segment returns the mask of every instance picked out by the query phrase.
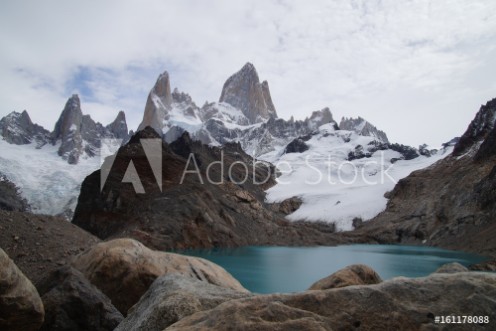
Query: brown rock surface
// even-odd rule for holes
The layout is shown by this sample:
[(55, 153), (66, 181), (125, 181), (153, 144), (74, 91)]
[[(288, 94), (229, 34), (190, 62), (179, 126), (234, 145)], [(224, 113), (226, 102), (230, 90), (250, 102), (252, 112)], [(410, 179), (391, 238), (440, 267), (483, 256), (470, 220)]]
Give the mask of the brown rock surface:
[(44, 308), (40, 297), (36, 289), (30, 281), (19, 269), (3, 250), (0, 247), (0, 330), (5, 331), (34, 331), (39, 329), (44, 319)]
[(69, 264), (73, 257), (79, 254), (101, 240), (69, 222), (62, 217), (58, 217), (0, 210), (0, 245), (15, 262), (22, 271), (36, 286), (38, 282), (44, 275), (65, 265)]
[(77, 257), (73, 262), (73, 266), (84, 274), (87, 279), (110, 298), (115, 306), (124, 314), (133, 306), (148, 289), (155, 279), (165, 274), (178, 274), (201, 280), (209, 283), (243, 292), (248, 292), (242, 285), (221, 267), (204, 259), (150, 250), (138, 241), (130, 239), (118, 239), (101, 243), (94, 246), (88, 251)]
[(348, 266), (314, 283), (308, 290), (323, 290), (343, 287), (355, 285), (366, 285), (377, 284), (383, 281), (378, 274), (371, 268), (365, 265), (359, 264)]

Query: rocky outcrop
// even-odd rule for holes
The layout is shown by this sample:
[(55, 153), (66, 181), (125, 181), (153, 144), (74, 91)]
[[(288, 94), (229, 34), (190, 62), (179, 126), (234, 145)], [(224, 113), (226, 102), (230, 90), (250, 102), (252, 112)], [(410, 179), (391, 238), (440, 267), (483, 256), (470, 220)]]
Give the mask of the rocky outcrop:
[(9, 114), (0, 120), (0, 136), (9, 143), (19, 145), (29, 144), (34, 142), (38, 148), (39, 147), (45, 144), (49, 141), (50, 133), (42, 127), (32, 122), (30, 117), (26, 110), (21, 113), (15, 112), (15, 111)]
[(343, 117), (339, 125), (339, 129), (344, 130), (353, 131), (360, 135), (364, 136), (368, 136), (375, 137), (379, 141), (383, 143), (389, 143), (386, 133), (378, 129), (370, 123), (364, 119), (360, 117), (356, 118), (349, 118)]
[(40, 331), (84, 331), (88, 330), (101, 331), (109, 331), (114, 330), (123, 319), (122, 314), (111, 304), (110, 299), (103, 294), (95, 287), (78, 271), (70, 267), (66, 266), (47, 275), (40, 283), (37, 287), (42, 299), (45, 310), (45, 320)]
[(470, 270), (468, 269), (462, 265), (456, 262), (452, 262), (452, 263), (445, 264), (438, 268), (435, 272), (436, 273), (450, 273), (467, 272)]
[(161, 331), (176, 322), (184, 318), (197, 312), (211, 309), (226, 301), (253, 296), (251, 294), (203, 282), (197, 279), (174, 274), (170, 274), (156, 279), (145, 294), (141, 298), (129, 311), (127, 317), (118, 327), (115, 331)]
[(272, 117), (276, 118), (277, 114), (270, 96), (269, 88), (267, 82), (260, 83), (258, 74), (252, 63), (246, 63), (241, 70), (231, 76), (225, 83), (223, 87), (219, 102), (224, 102), (236, 108), (241, 110), (244, 115), (249, 119), (250, 124), (259, 123)]
[(404, 330), (444, 330), (445, 325), (435, 323), (435, 316), (466, 315), (468, 306), (471, 315), (488, 316), (490, 323), (461, 324), (460, 330), (492, 330), (491, 321), (496, 318), (496, 275), (489, 273), (457, 273), (455, 274), (434, 274), (428, 277), (411, 279), (400, 277), (374, 285), (360, 285), (328, 290), (310, 291), (294, 294), (281, 294), (258, 296), (226, 302), (209, 311), (199, 312), (183, 319), (166, 329), (167, 331), (192, 330), (232, 330), (235, 326), (237, 330)]
[(309, 136), (305, 136), (305, 137), (296, 138), (287, 145), (284, 150), (284, 153), (302, 153), (308, 150), (309, 146), (304, 141), (308, 141)]
[(10, 211), (28, 211), (30, 208), (28, 202), (23, 198), (21, 196), (18, 189), (15, 184), (10, 181), (4, 176), (0, 172), (0, 209)]
[(331, 275), (318, 281), (310, 286), (309, 290), (323, 290), (335, 288), (338, 288), (355, 285), (366, 285), (377, 284), (383, 281), (378, 274), (371, 268), (365, 265), (359, 264), (355, 265), (351, 265), (334, 273)]
[(6, 331), (15, 331), (19, 330), (28, 331), (38, 331), (44, 319), (44, 310), (43, 305), (37, 290), (2, 249), (0, 247), (0, 329)]
[(474, 119), (469, 125), (466, 131), (460, 138), (456, 144), (453, 151), (453, 156), (459, 156), (470, 151), (473, 147), (478, 148), (477, 144), (485, 140), (489, 133), (494, 127), (496, 119), (496, 99), (492, 99), (485, 104), (481, 106)]
[[(227, 144), (221, 148), (207, 146), (193, 140), (186, 133), (171, 144), (162, 144), (160, 153), (162, 157), (161, 189), (140, 141), (146, 138), (161, 139), (153, 129), (149, 128), (137, 133), (126, 146), (120, 149), (102, 191), (100, 185), (100, 170), (88, 176), (83, 183), (73, 221), (77, 225), (103, 239), (122, 237), (134, 238), (155, 249), (187, 248), (232, 247), (245, 245), (282, 244), (288, 245), (333, 244), (336, 240), (333, 234), (285, 220), (283, 215), (266, 203), (264, 190), (275, 184), (273, 166), (267, 163), (256, 162), (244, 152), (239, 144)], [(137, 194), (132, 184), (122, 181), (132, 160), (145, 193)], [(246, 194), (252, 197), (250, 201), (239, 197)]]
[(493, 239), (496, 235), (496, 196), (494, 188), (496, 184), (496, 155), (493, 149), (496, 130), (489, 129), (493, 116), (495, 100), (493, 100), (481, 109), (455, 147), (453, 154), (424, 169), (415, 171), (400, 181), (388, 195), (389, 199), (386, 210), (351, 234), (361, 241), (388, 243), (426, 244), (467, 251), (493, 256), (496, 254), (496, 243)]
[(84, 274), (87, 279), (109, 297), (114, 305), (124, 314), (133, 306), (148, 289), (155, 279), (166, 274), (178, 274), (197, 279), (204, 282), (228, 288), (242, 292), (246, 292), (239, 282), (222, 268), (204, 259), (150, 250), (139, 242), (131, 239), (119, 239), (97, 244), (74, 260), (73, 266)]

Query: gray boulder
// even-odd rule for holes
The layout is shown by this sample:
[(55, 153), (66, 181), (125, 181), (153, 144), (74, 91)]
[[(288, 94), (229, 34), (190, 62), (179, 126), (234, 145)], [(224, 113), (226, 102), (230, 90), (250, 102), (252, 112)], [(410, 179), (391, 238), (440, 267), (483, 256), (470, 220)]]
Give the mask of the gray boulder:
[(311, 286), (308, 290), (322, 290), (334, 288), (337, 288), (355, 285), (366, 285), (377, 284), (383, 281), (378, 274), (374, 270), (368, 266), (361, 264), (354, 264), (346, 267), (318, 281)]
[(175, 274), (170, 274), (156, 279), (149, 289), (133, 307), (128, 312), (128, 316), (118, 327), (115, 331), (158, 331), (162, 330), (185, 317), (197, 312), (211, 309), (226, 301), (252, 296), (252, 294), (214, 285), (207, 282), (196, 279)]
[[(400, 277), (374, 285), (353, 286), (321, 291), (310, 291), (294, 294), (279, 294), (259, 296), (226, 302), (211, 310), (196, 313), (179, 321), (165, 330), (171, 331), (188, 330), (319, 330), (445, 330), (485, 330), (494, 330), (493, 322), (496, 316), (496, 274), (488, 273), (457, 273), (455, 274), (434, 274), (428, 277), (411, 279)], [(471, 324), (440, 324), (435, 322), (435, 317), (451, 315), (488, 316), (489, 323)]]
[(45, 321), (40, 331), (84, 331), (88, 330), (99, 331), (107, 331), (114, 330), (123, 319), (122, 315), (111, 303), (110, 299), (103, 294), (84, 277), (82, 273), (70, 267), (66, 266), (52, 272), (45, 277), (37, 286), (45, 308)]

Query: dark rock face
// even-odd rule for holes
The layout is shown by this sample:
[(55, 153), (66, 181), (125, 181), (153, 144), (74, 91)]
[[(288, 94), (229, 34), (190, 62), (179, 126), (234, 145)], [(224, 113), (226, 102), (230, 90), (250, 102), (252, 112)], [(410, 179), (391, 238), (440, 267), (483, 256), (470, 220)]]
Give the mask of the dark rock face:
[(357, 119), (351, 118), (347, 118), (343, 117), (339, 125), (340, 130), (344, 130), (353, 131), (360, 135), (367, 136), (375, 137), (379, 141), (385, 143), (389, 143), (387, 136), (383, 131), (379, 130), (369, 122), (360, 117), (356, 118)]
[(83, 119), (83, 115), (81, 110), (80, 101), (78, 95), (73, 95), (67, 102), (61, 115), (54, 128), (53, 137), (54, 141), (61, 140), (61, 144), (58, 151), (58, 154), (68, 160), (69, 163), (74, 164), (78, 162), (80, 154), (82, 153), (82, 140), (80, 132)]
[(11, 113), (0, 120), (0, 136), (9, 143), (18, 145), (29, 144), (33, 142), (39, 147), (49, 142), (50, 133), (42, 127), (36, 124), (33, 124), (26, 110), (21, 113), (15, 112)]
[[(354, 232), (353, 236), (364, 237), (358, 240), (385, 243), (408, 243), (433, 245), (491, 255), (496, 254), (496, 243), (493, 239), (496, 235), (496, 177), (496, 156), (493, 152), (493, 132), (475, 129), (481, 127), (475, 123), (487, 123), (483, 127), (488, 127), (487, 120), (481, 114), (493, 108), (483, 107), (483, 111), (478, 113), (466, 133), (455, 148), (458, 152), (441, 160), (428, 168), (416, 171), (400, 181), (388, 195), (389, 200), (386, 210)], [(485, 137), (483, 141), (474, 142), (473, 137)], [(463, 157), (455, 156), (462, 153)], [(467, 142), (471, 141), (471, 148)], [(470, 149), (474, 152), (467, 153)], [(480, 149), (474, 149), (480, 145)]]
[(318, 281), (310, 286), (309, 290), (323, 290), (335, 288), (338, 288), (355, 285), (368, 285), (377, 284), (383, 281), (378, 274), (371, 268), (365, 265), (357, 264), (355, 265), (351, 265), (334, 273), (331, 275)]
[(30, 331), (37, 331), (43, 322), (45, 313), (41, 299), (36, 289), (4, 251), (0, 248), (0, 330), (11, 331), (23, 330)]
[[(241, 246), (251, 244), (278, 244), (299, 245), (336, 242), (334, 235), (286, 221), (282, 213), (274, 210), (264, 202), (264, 190), (275, 184), (273, 166), (262, 162), (256, 162), (244, 152), (239, 144), (227, 144), (222, 148), (207, 146), (192, 140), (187, 133), (170, 145), (163, 143), (162, 148), (162, 191), (160, 189), (141, 144), (140, 139), (160, 136), (152, 129), (148, 128), (137, 133), (126, 146), (119, 150), (104, 187), (100, 191), (100, 170), (92, 174), (83, 182), (73, 223), (102, 238), (132, 237), (152, 248), (164, 250), (173, 248)], [(131, 184), (121, 182), (132, 160), (146, 194), (137, 194)]]
[(225, 83), (220, 97), (219, 102), (224, 102), (229, 104), (236, 108), (240, 109), (249, 120), (251, 124), (257, 123), (272, 117), (276, 118), (277, 114), (271, 99), (268, 84), (265, 80), (261, 85), (256, 68), (251, 63), (247, 63), (242, 69), (230, 77)]
[(226, 301), (253, 296), (250, 293), (242, 292), (206, 283), (197, 279), (171, 274), (156, 279), (145, 294), (141, 297), (140, 301), (131, 308), (126, 319), (119, 325), (116, 331), (161, 331), (176, 322), (184, 318), (197, 312), (211, 309)]
[(4, 176), (0, 172), (0, 209), (10, 211), (29, 211), (30, 208), (28, 203), (25, 199), (20, 196), (18, 188)]
[(45, 310), (45, 320), (41, 329), (43, 331), (81, 331), (92, 330), (99, 331), (114, 330), (123, 319), (122, 314), (111, 304), (110, 299), (103, 294), (95, 287), (78, 271), (70, 267), (64, 267), (51, 273), (44, 279), (40, 283), (37, 288), (41, 296)]
[(486, 105), (481, 106), (473, 121), (469, 125), (465, 133), (460, 138), (456, 144), (452, 154), (455, 156), (459, 156), (467, 152), (479, 142), (484, 141), (494, 127), (496, 116), (496, 99), (487, 102)]
[(394, 143), (388, 145), (389, 148), (402, 154), (404, 160), (410, 160), (418, 157), (419, 155), (418, 151), (414, 148), (410, 146), (403, 145), (403, 144)]
[(306, 144), (304, 139), (300, 138), (297, 138), (287, 145), (284, 151), (284, 153), (302, 153), (308, 150), (309, 148), (310, 147)]
[(478, 315), (489, 316), (489, 324), (463, 324), (460, 330), (492, 330), (491, 321), (496, 318), (496, 275), (489, 273), (457, 273), (455, 274), (434, 274), (428, 277), (415, 279), (397, 278), (374, 285), (353, 286), (329, 290), (311, 291), (294, 294), (275, 294), (228, 301), (208, 311), (196, 313), (183, 319), (166, 329), (168, 331), (189, 330), (255, 330), (407, 330), (442, 330), (446, 326), (435, 323), (435, 316), (460, 315), (466, 314), (467, 307)]

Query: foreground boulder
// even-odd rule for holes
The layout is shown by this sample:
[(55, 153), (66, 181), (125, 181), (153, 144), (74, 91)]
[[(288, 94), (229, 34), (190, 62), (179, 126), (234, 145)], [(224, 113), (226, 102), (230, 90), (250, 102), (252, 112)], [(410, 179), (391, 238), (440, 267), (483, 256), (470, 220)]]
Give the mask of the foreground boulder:
[(44, 310), (42, 302), (36, 289), (33, 285), (24, 275), (4, 251), (0, 247), (0, 330), (4, 331), (15, 330), (24, 330), (22, 331), (38, 330), (42, 325), (44, 318)]
[(365, 265), (361, 264), (357, 264), (355, 265), (351, 265), (336, 272), (327, 277), (320, 280), (313, 284), (308, 290), (323, 290), (327, 289), (344, 287), (354, 285), (364, 285), (377, 284), (383, 281), (378, 274), (371, 268)]
[[(170, 331), (187, 330), (333, 330), (437, 330), (445, 329), (470, 330), (494, 330), (493, 322), (496, 316), (496, 274), (488, 273), (458, 273), (454, 274), (436, 274), (423, 278), (409, 279), (400, 277), (374, 285), (354, 286), (321, 291), (311, 291), (295, 294), (282, 294), (258, 296), (226, 302), (209, 311), (199, 312), (185, 318), (166, 329)], [(460, 315), (489, 316), (489, 324), (467, 324), (451, 325), (435, 323), (435, 316)]]
[(46, 313), (44, 322), (41, 331), (48, 331), (84, 331), (88, 330), (99, 331), (114, 330), (123, 319), (122, 314), (111, 304), (110, 299), (103, 294), (95, 287), (78, 271), (73, 268), (67, 266), (50, 273), (38, 286), (38, 289), (42, 298)]
[(435, 273), (451, 273), (466, 272), (470, 270), (467, 268), (459, 263), (455, 262), (451, 262), (453, 263), (448, 263), (443, 265), (436, 270)]
[(115, 331), (160, 331), (183, 318), (199, 311), (211, 309), (226, 301), (252, 296), (251, 294), (207, 283), (193, 278), (177, 275), (167, 275), (156, 279), (147, 292), (141, 297), (140, 301), (129, 310), (128, 316), (119, 326)]
[(96, 245), (86, 252), (76, 258), (73, 263), (74, 267), (82, 272), (88, 280), (109, 297), (116, 308), (124, 314), (133, 306), (148, 289), (155, 279), (162, 275), (175, 273), (201, 280), (205, 282), (243, 292), (248, 292), (240, 283), (221, 267), (204, 259), (150, 250), (138, 241), (131, 239), (116, 239), (108, 242), (104, 242)]

